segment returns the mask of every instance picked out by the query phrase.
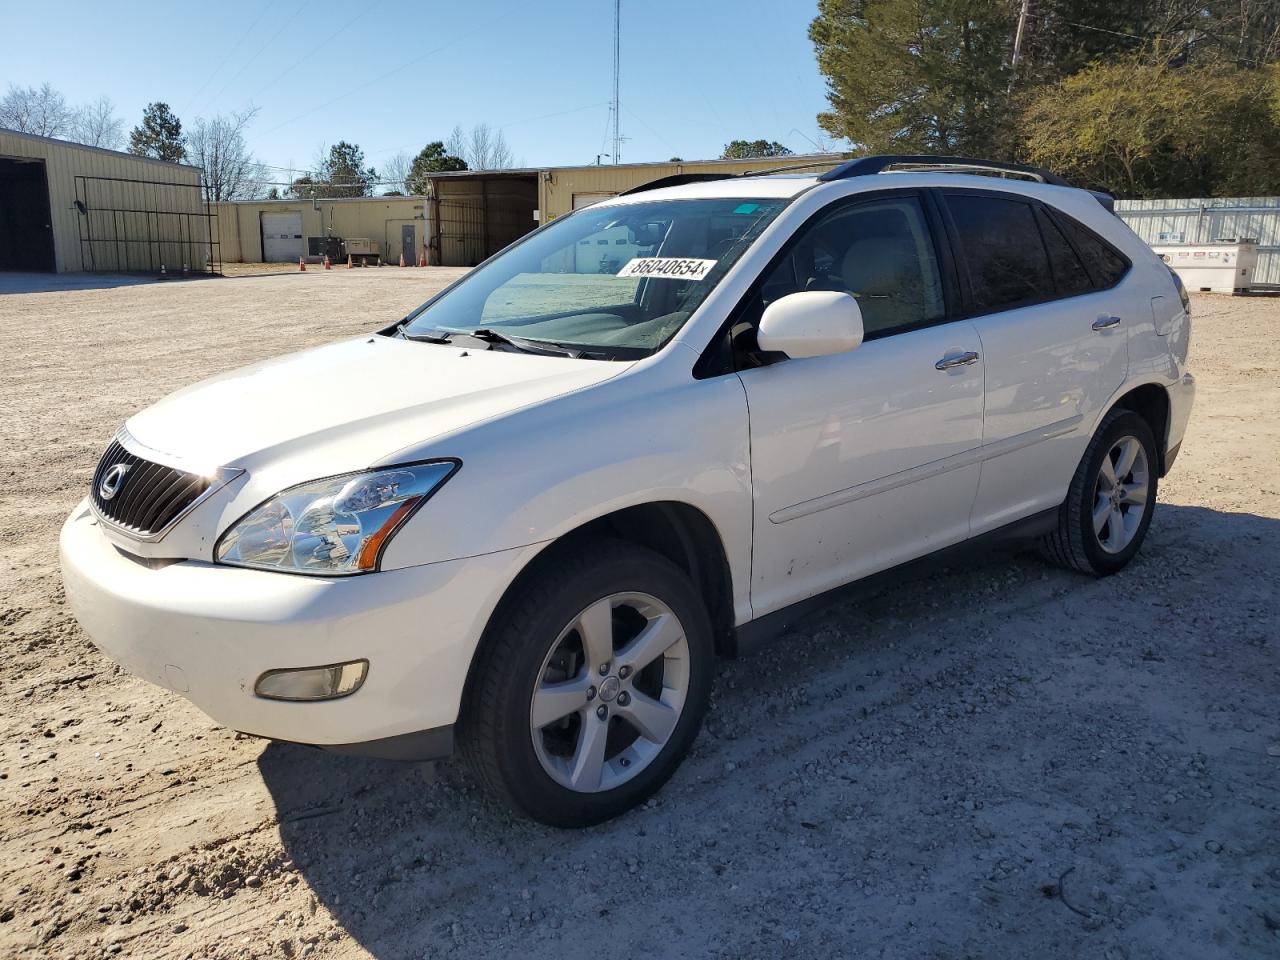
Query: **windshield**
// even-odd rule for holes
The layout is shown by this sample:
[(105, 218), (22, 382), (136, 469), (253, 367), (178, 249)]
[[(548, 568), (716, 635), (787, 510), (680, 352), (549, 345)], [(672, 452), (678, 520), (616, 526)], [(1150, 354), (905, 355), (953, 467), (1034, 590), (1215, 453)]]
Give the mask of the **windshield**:
[(479, 332), (503, 342), (546, 344), (573, 349), (576, 355), (607, 359), (631, 359), (649, 354), (668, 342), (741, 255), (786, 204), (785, 199), (752, 200), (739, 198), (654, 201), (580, 210), (553, 223), (474, 272), (434, 302), (411, 314), (401, 327), (402, 335), (427, 339)]

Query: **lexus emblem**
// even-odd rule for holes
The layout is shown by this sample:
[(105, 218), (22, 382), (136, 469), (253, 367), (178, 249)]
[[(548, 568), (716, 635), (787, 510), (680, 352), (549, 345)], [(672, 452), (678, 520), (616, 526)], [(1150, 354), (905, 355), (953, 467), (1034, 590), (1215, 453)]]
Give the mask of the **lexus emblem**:
[(99, 485), (98, 492), (103, 501), (109, 501), (115, 497), (123, 484), (126, 475), (130, 469), (130, 464), (116, 464), (107, 470)]

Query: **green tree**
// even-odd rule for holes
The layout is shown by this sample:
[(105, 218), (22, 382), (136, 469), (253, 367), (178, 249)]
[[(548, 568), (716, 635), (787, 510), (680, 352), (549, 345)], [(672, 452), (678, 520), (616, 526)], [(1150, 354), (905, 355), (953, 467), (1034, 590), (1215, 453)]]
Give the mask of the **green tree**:
[(819, 0), (819, 13), (809, 28), (820, 70), (826, 78), (830, 109), (817, 117), (822, 129), (872, 153), (962, 153), (997, 155), (1004, 152), (1012, 113), (1008, 96), (1008, 48), (1016, 22), (1016, 4), (1002, 0)]
[(1130, 197), (1256, 195), (1280, 192), (1280, 120), (1270, 108), (1265, 71), (1213, 64), (1175, 68), (1133, 56), (1093, 65), (1057, 83), (1035, 89), (1022, 116), (1025, 155), (1031, 161), (1051, 168), (1075, 182)]
[(186, 157), (185, 138), (182, 132), (182, 124), (166, 102), (152, 102), (144, 110), (142, 123), (131, 131), (129, 149), (131, 153), (171, 162), (182, 162)]
[(371, 196), (374, 181), (378, 180), (376, 170), (365, 166), (364, 155), (360, 147), (345, 141), (338, 141), (320, 159), (314, 172), (296, 179), (291, 186), (292, 194), (301, 199), (345, 198)]
[(406, 190), (413, 195), (422, 195), (428, 192), (430, 174), (439, 172), (462, 171), (468, 169), (466, 162), (459, 157), (448, 153), (442, 141), (434, 141), (427, 144), (412, 160), (408, 176), (405, 181)]
[(792, 151), (778, 142), (760, 139), (755, 141), (734, 140), (725, 146), (721, 159), (749, 159), (787, 156), (792, 155)]

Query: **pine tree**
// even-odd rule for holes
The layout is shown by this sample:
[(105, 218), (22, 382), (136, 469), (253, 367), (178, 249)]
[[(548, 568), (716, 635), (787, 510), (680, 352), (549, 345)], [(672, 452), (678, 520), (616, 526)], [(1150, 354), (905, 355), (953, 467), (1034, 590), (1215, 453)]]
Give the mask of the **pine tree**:
[(131, 131), (129, 151), (134, 154), (172, 162), (182, 162), (186, 156), (185, 141), (180, 120), (172, 112), (168, 104), (161, 102), (152, 102), (145, 108), (142, 123)]

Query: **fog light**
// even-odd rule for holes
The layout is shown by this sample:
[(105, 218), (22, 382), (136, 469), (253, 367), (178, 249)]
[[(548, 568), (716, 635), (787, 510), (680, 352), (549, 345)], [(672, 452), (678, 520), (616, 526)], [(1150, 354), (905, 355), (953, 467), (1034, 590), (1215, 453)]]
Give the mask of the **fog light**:
[(255, 692), (258, 696), (270, 699), (294, 701), (313, 701), (339, 698), (355, 692), (364, 682), (368, 669), (368, 660), (361, 659), (344, 663), (310, 668), (269, 670), (260, 676), (255, 685)]

